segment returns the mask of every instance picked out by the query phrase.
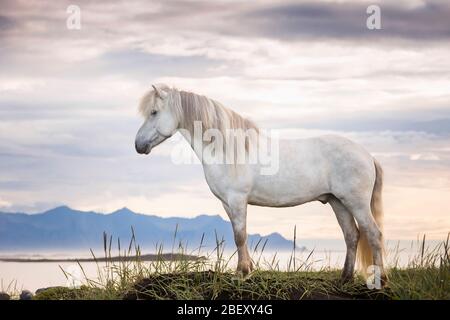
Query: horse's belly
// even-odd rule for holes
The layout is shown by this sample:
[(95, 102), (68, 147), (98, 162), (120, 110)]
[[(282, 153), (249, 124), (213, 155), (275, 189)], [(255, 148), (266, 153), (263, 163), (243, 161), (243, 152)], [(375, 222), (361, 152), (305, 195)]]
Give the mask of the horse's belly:
[(259, 181), (251, 191), (248, 197), (248, 203), (252, 205), (275, 207), (285, 207), (294, 206), (316, 200), (322, 195), (328, 193), (328, 191), (325, 184), (316, 184), (312, 185), (308, 183), (302, 184), (300, 179), (294, 179), (286, 179), (282, 181), (273, 181), (271, 178), (266, 181)]
[(294, 141), (288, 142), (280, 143), (280, 158), (278, 171), (273, 175), (261, 175), (255, 174), (253, 186), (248, 198), (248, 203), (254, 205), (274, 207), (286, 207), (298, 205), (315, 200), (320, 200), (319, 197), (330, 192), (326, 167), (326, 158), (322, 157), (312, 148), (307, 144), (303, 144)]
[(251, 195), (248, 200), (248, 204), (253, 205), (259, 206), (274, 207), (288, 207), (295, 206), (315, 200), (316, 197), (308, 197), (296, 195), (291, 196), (283, 194), (285, 195), (277, 195), (279, 196), (273, 195), (269, 196), (259, 195)]

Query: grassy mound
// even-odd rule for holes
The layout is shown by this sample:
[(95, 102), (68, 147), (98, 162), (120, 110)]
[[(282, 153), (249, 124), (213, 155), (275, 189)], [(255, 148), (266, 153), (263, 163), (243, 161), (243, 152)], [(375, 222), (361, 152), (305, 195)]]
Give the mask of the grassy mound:
[[(450, 253), (448, 240), (432, 249), (426, 247), (424, 238), (417, 255), (410, 259), (407, 268), (400, 268), (395, 265), (389, 268), (389, 279), (388, 286), (379, 290), (369, 290), (364, 280), (358, 277), (351, 283), (341, 284), (340, 279), (340, 271), (329, 268), (314, 270), (304, 261), (298, 263), (299, 267), (289, 267), (287, 271), (281, 271), (276, 268), (260, 267), (258, 260), (254, 258), (256, 269), (250, 276), (243, 278), (230, 271), (229, 262), (231, 258), (224, 259), (223, 248), (219, 242), (213, 253), (205, 259), (185, 259), (168, 261), (162, 258), (148, 263), (139, 260), (140, 248), (135, 246), (135, 252), (131, 253), (132, 245), (123, 256), (134, 255), (136, 260), (122, 259), (109, 260), (112, 242), (105, 239), (105, 256), (96, 279), (85, 279), (85, 285), (73, 289), (62, 287), (49, 288), (35, 295), (34, 299), (48, 300), (83, 299), (208, 299), (292, 299), (296, 300), (301, 299), (450, 299)], [(158, 251), (162, 253), (162, 248)]]

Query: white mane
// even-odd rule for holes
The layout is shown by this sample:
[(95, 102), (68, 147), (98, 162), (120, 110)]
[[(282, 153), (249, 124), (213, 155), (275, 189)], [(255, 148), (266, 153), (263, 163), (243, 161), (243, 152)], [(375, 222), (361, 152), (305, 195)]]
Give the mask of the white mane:
[[(241, 116), (232, 110), (225, 107), (220, 103), (205, 96), (185, 91), (181, 91), (161, 84), (157, 87), (168, 94), (166, 99), (170, 99), (169, 104), (180, 123), (180, 127), (188, 130), (193, 134), (195, 121), (200, 121), (204, 131), (210, 129), (217, 129), (226, 137), (227, 130), (240, 129), (245, 132), (250, 129), (260, 132), (258, 128), (252, 121)], [(139, 111), (144, 117), (148, 117), (153, 110), (159, 110), (160, 106), (157, 102), (156, 90), (150, 90), (142, 97), (139, 107)]]

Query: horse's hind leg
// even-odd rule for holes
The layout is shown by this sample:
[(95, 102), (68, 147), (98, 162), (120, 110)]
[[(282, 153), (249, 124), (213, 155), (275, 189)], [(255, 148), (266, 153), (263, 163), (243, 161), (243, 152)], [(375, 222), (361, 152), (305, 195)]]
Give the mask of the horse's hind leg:
[(341, 278), (345, 283), (353, 279), (354, 270), (356, 258), (357, 247), (359, 239), (359, 231), (357, 227), (354, 219), (351, 213), (347, 209), (341, 202), (341, 201), (334, 197), (332, 197), (328, 200), (335, 214), (339, 224), (343, 232), (347, 250), (346, 255), (344, 267)]
[(348, 202), (342, 201), (352, 214), (356, 221), (357, 222), (360, 233), (366, 237), (371, 251), (371, 264), (377, 266), (380, 270), (380, 278), (383, 285), (386, 281), (386, 277), (383, 265), (383, 242), (382, 233), (373, 216), (370, 206), (370, 201), (364, 201), (356, 199)]
[(228, 215), (232, 224), (236, 247), (237, 245), (238, 257), (238, 262), (237, 271), (242, 273), (244, 276), (250, 273), (253, 268), (251, 259), (248, 251), (247, 244), (246, 219), (247, 221), (247, 205), (246, 201), (241, 199), (241, 197), (230, 197), (227, 203), (223, 203), (224, 208)]

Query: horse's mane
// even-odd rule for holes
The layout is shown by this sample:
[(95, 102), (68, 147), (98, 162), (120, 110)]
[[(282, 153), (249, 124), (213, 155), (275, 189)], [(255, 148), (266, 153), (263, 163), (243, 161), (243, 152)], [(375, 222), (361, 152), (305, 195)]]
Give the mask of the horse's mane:
[(221, 103), (207, 97), (190, 92), (180, 91), (181, 105), (183, 112), (183, 116), (181, 120), (181, 126), (191, 131), (194, 121), (201, 121), (204, 130), (212, 129), (216, 129), (225, 135), (226, 130), (233, 129), (231, 130), (240, 129), (245, 132), (250, 129), (252, 129), (258, 132), (258, 127), (251, 121), (241, 116), (232, 110), (223, 106)]
[[(210, 129), (218, 129), (225, 137), (228, 130), (234, 130), (239, 129), (244, 131), (251, 130), (259, 131), (258, 127), (250, 120), (245, 118), (218, 102), (205, 96), (186, 91), (182, 91), (163, 85), (158, 85), (158, 89), (162, 90), (168, 94), (168, 99), (172, 99), (170, 104), (174, 109), (174, 113), (179, 119), (181, 127), (188, 130), (193, 134), (195, 121), (200, 121), (202, 124), (203, 131)], [(148, 117), (152, 110), (158, 110), (158, 107), (155, 90), (150, 90), (141, 100), (139, 110), (144, 117)]]

